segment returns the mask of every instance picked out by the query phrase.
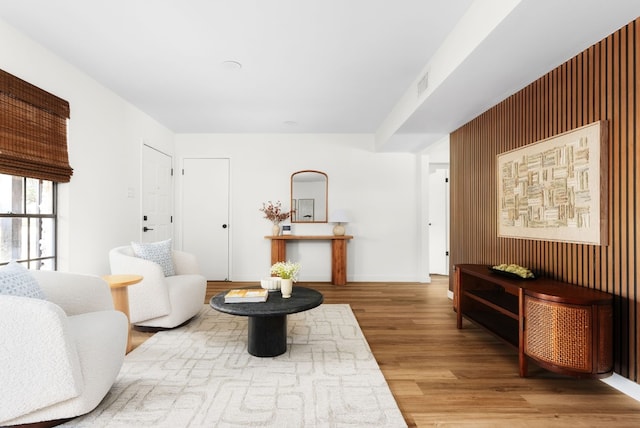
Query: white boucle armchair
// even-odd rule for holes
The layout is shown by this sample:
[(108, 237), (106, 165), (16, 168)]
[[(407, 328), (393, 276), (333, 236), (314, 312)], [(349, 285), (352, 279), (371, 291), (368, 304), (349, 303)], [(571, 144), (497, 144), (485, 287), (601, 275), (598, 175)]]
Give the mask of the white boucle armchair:
[(142, 327), (166, 329), (180, 326), (195, 316), (203, 308), (206, 292), (206, 278), (199, 273), (199, 268), (196, 257), (192, 254), (177, 250), (171, 250), (175, 275), (165, 276), (160, 265), (151, 261), (135, 256), (132, 246), (123, 246), (112, 249), (109, 253), (110, 266), (112, 274), (138, 274), (144, 276), (141, 282), (128, 287), (129, 299), (130, 320), (133, 325)]
[(127, 341), (128, 321), (123, 312), (115, 311), (108, 283), (96, 276), (50, 271), (32, 271), (33, 275), (45, 294), (46, 300), (8, 295), (0, 295), (0, 418), (0, 426), (32, 423), (72, 418), (90, 412), (101, 402), (113, 384), (123, 363)]

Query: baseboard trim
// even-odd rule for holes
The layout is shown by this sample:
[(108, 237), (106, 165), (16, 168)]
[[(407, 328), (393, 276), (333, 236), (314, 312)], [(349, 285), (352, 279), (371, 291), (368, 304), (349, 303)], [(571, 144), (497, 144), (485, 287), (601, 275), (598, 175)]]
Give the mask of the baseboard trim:
[[(634, 399), (640, 402), (640, 384), (632, 381), (618, 374), (615, 373), (611, 376), (600, 380), (613, 388)], [(447, 297), (453, 301), (453, 293), (450, 289), (447, 292)]]
[(600, 380), (603, 382), (637, 401), (640, 401), (640, 385), (618, 374), (615, 373), (611, 376)]

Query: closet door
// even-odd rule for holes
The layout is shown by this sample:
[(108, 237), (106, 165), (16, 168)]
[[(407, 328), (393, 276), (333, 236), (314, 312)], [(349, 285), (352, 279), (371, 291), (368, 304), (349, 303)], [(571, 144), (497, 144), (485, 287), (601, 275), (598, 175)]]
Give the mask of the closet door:
[(169, 239), (173, 237), (172, 219), (173, 203), (172, 157), (148, 145), (143, 145), (142, 158), (142, 219), (140, 241), (145, 242), (154, 242)]
[(430, 273), (435, 274), (448, 275), (449, 269), (449, 170), (439, 168), (430, 173), (429, 180), (429, 259)]
[(182, 181), (183, 208), (182, 233), (184, 251), (196, 254), (203, 275), (210, 281), (220, 281), (229, 280), (229, 235), (230, 227), (229, 222), (229, 159), (223, 158), (185, 158), (183, 162)]

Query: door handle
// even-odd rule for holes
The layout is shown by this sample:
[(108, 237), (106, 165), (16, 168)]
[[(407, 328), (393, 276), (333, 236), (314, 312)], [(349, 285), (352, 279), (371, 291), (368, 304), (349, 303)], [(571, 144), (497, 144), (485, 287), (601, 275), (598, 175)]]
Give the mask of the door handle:
[(222, 227), (224, 229), (226, 229), (228, 227), (227, 224), (223, 224)]
[(144, 228), (143, 226), (143, 232), (145, 232), (155, 230), (150, 228), (149, 228), (145, 226)]

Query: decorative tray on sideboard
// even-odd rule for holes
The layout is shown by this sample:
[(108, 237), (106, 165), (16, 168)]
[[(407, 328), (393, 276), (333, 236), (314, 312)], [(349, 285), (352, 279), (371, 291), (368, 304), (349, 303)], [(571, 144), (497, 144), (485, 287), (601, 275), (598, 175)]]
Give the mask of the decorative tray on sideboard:
[(513, 279), (522, 280), (535, 280), (536, 278), (536, 274), (532, 272), (534, 276), (529, 278), (525, 278), (521, 276), (514, 273), (498, 269), (493, 268), (490, 265), (488, 269), (492, 272), (505, 277)]

